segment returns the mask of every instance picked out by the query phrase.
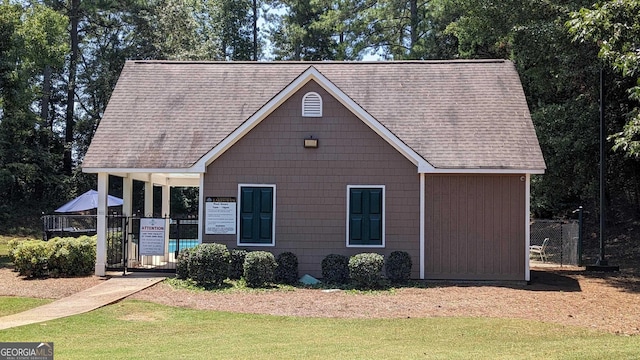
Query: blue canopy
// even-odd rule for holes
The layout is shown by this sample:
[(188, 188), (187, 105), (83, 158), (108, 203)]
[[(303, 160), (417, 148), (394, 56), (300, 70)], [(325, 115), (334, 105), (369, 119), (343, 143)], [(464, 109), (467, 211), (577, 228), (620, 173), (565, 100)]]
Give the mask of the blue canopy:
[[(90, 190), (72, 200), (55, 210), (55, 212), (65, 213), (74, 212), (78, 212), (92, 209), (96, 209), (98, 205), (98, 192), (94, 190)], [(119, 206), (123, 204), (123, 200), (114, 196), (108, 195), (108, 199), (107, 204), (108, 207), (115, 206)]]

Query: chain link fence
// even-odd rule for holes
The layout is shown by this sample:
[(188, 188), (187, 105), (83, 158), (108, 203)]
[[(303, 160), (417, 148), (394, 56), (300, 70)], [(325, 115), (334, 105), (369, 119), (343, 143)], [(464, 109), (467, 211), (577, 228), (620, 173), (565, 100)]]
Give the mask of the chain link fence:
[[(542, 245), (545, 238), (549, 238), (545, 252), (547, 256), (546, 262), (564, 265), (580, 265), (581, 257), (579, 239), (580, 228), (578, 220), (542, 220), (536, 219), (531, 222), (530, 227), (530, 245)], [(537, 260), (541, 260), (537, 255), (532, 255), (532, 259)]]

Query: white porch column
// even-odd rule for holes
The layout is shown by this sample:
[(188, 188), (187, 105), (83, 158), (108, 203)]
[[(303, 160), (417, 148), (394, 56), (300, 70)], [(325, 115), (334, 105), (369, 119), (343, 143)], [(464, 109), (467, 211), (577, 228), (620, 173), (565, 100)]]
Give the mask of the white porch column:
[(122, 210), (124, 216), (132, 216), (132, 207), (133, 179), (128, 175), (123, 178), (123, 206)]
[(153, 182), (150, 181), (146, 181), (144, 187), (144, 216), (142, 217), (153, 217)]
[(420, 244), (420, 279), (425, 279), (425, 214), (425, 178), (425, 174), (420, 172), (420, 212), (419, 210), (420, 216), (420, 240), (419, 238)]
[(165, 261), (169, 261), (169, 236), (170, 230), (169, 232), (170, 226), (169, 220), (170, 210), (170, 186), (165, 184), (162, 187), (162, 205), (161, 214), (165, 219), (165, 243), (164, 241), (165, 247)]
[[(149, 180), (144, 183), (144, 212), (143, 217), (154, 217), (153, 208), (153, 183), (150, 177)], [(141, 260), (144, 265), (153, 265), (153, 256), (142, 256), (142, 260)]]
[(127, 267), (131, 267), (135, 264), (132, 263), (136, 260), (136, 250), (135, 245), (131, 238), (129, 237), (132, 232), (132, 220), (131, 218), (133, 214), (132, 202), (133, 196), (133, 179), (129, 174), (123, 178), (123, 215), (129, 218), (128, 220), (127, 227), (122, 230), (126, 231), (128, 242), (126, 250), (127, 250), (127, 257), (126, 259), (127, 263)]
[(525, 177), (525, 240), (525, 281), (530, 282), (530, 219), (530, 174), (526, 174)]
[(204, 174), (199, 174), (199, 195), (198, 218), (198, 243), (201, 244), (203, 243), (203, 239), (205, 222), (205, 209), (204, 186)]
[(106, 272), (106, 264), (107, 224), (106, 218), (107, 212), (108, 179), (108, 173), (98, 173), (98, 196), (97, 219), (97, 243), (96, 254), (95, 275), (100, 276), (105, 276)]

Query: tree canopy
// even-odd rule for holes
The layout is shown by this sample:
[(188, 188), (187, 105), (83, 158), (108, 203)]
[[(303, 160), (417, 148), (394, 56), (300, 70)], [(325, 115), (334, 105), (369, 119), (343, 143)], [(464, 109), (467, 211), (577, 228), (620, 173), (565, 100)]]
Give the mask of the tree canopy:
[(607, 80), (607, 131), (611, 141), (607, 146), (609, 200), (621, 210), (619, 217), (637, 216), (640, 206), (640, 114), (639, 109), (640, 93), (640, 0), (601, 1), (594, 5), (591, 1), (486, 0), (202, 0), (43, 0), (32, 2), (1, 0), (0, 7), (0, 224), (5, 228), (20, 225), (20, 219), (36, 219), (41, 212), (48, 212), (72, 196), (95, 186), (95, 178), (82, 173), (79, 168), (126, 59), (218, 60), (223, 61), (250, 60), (358, 60), (374, 58), (389, 60), (504, 58), (512, 60), (519, 71), (548, 168), (546, 174), (532, 179), (532, 210), (536, 216), (563, 217), (579, 205), (597, 210), (599, 72), (604, 70)]

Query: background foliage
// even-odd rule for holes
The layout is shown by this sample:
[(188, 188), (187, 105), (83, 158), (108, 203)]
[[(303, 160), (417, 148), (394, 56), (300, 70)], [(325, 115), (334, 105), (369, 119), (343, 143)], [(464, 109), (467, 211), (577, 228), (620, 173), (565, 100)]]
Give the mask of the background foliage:
[[(606, 81), (607, 163), (609, 220), (617, 225), (636, 221), (640, 209), (639, 112), (640, 5), (638, 0), (592, 1), (524, 0), (487, 1), (483, 0), (306, 0), (45, 0), (35, 1), (1, 0), (0, 5), (0, 232), (38, 231), (38, 215), (50, 212), (67, 200), (95, 186), (95, 177), (81, 173), (80, 165), (126, 59), (235, 60), (317, 60), (507, 58), (517, 64), (548, 168), (545, 175), (532, 178), (532, 211), (537, 217), (566, 217), (580, 204), (588, 211), (587, 222), (597, 219), (599, 71), (604, 71)], [(195, 213), (194, 190), (175, 189), (172, 213)], [(111, 181), (111, 194), (120, 195), (118, 181)]]

